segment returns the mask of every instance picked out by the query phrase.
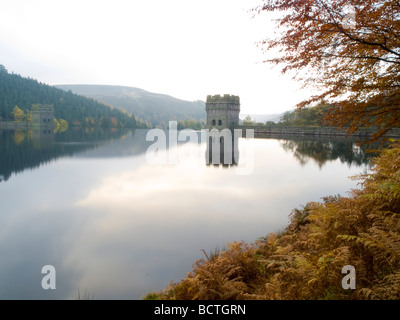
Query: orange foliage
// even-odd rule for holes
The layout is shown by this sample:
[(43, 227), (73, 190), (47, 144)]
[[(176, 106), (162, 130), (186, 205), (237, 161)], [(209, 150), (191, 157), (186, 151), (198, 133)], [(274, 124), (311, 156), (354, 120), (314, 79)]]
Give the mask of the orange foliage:
[(258, 13), (278, 11), (284, 15), (278, 21), (278, 27), (282, 31), (276, 39), (267, 39), (261, 43), (266, 50), (280, 49), (280, 56), (269, 58), (267, 62), (283, 65), (282, 72), (295, 71), (295, 78), (304, 81), (305, 86), (315, 86), (320, 90), (320, 94), (298, 104), (300, 108), (314, 102), (329, 98), (336, 102), (336, 107), (329, 112), (326, 119), (332, 125), (342, 127), (347, 126), (350, 134), (361, 127), (377, 127), (377, 132), (372, 138), (377, 139), (394, 127), (400, 127), (400, 5), (399, 1), (385, 0), (264, 0), (264, 4), (255, 9)]

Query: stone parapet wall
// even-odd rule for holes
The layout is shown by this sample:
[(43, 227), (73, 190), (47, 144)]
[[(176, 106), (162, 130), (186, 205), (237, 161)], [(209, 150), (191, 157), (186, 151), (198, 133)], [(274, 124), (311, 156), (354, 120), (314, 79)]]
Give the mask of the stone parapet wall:
[[(270, 126), (272, 127), (264, 126), (235, 126), (234, 129), (253, 129), (255, 133), (262, 134), (290, 135), (303, 136), (330, 136), (337, 137), (344, 136), (342, 137), (348, 136), (346, 130), (344, 129), (332, 127), (288, 127)], [(373, 135), (377, 131), (373, 129), (362, 128), (353, 134), (349, 135), (355, 137), (367, 137)], [(391, 138), (400, 138), (400, 129), (392, 129), (384, 136)]]
[(7, 128), (16, 129), (14, 128), (20, 129), (18, 128), (24, 129), (32, 127), (32, 126), (29, 122), (23, 121), (19, 122), (15, 121), (0, 121), (0, 129), (3, 128)]

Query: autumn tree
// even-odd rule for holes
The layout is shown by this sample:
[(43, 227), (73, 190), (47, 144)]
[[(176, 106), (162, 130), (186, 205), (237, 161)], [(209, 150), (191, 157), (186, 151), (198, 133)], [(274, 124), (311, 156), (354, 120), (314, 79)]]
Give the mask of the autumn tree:
[(333, 106), (323, 101), (317, 105), (313, 107), (305, 107), (301, 109), (296, 109), (293, 111), (289, 111), (283, 114), (279, 122), (279, 125), (288, 126), (324, 126), (325, 124), (324, 117), (325, 119), (326, 115)]
[(68, 124), (66, 120), (62, 119), (58, 119), (58, 121), (60, 125), (60, 131), (63, 132), (68, 128)]
[(16, 105), (13, 109), (12, 114), (15, 121), (23, 121), (25, 119), (25, 115), (23, 110), (22, 110), (17, 106)]
[(270, 57), (265, 61), (281, 65), (283, 73), (295, 72), (294, 78), (303, 81), (304, 86), (313, 86), (319, 93), (298, 104), (300, 108), (325, 99), (335, 102), (335, 107), (328, 112), (326, 119), (331, 126), (347, 127), (349, 134), (361, 127), (374, 127), (378, 130), (372, 138), (377, 139), (393, 128), (400, 126), (400, 1), (387, 0), (264, 0), (262, 5), (254, 10), (260, 13), (265, 12), (273, 12), (278, 15), (277, 24), (278, 32), (276, 38), (270, 37), (260, 43), (267, 53), (279, 51), (278, 56)]

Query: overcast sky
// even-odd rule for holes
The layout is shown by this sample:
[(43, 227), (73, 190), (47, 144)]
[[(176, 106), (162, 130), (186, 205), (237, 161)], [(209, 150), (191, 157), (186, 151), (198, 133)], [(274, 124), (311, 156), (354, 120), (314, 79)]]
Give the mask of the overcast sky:
[(262, 62), (266, 58), (256, 44), (274, 31), (269, 15), (261, 15), (254, 18), (250, 10), (262, 2), (261, 0), (97, 0), (0, 0), (0, 61), (9, 71), (33, 78), (48, 84), (99, 84), (133, 86), (153, 92), (167, 94), (185, 100), (205, 100), (208, 94), (235, 94), (241, 97), (241, 113), (278, 113), (293, 109), (294, 105), (309, 94), (300, 90), (300, 84), (295, 82), (288, 76), (282, 76), (278, 70)]

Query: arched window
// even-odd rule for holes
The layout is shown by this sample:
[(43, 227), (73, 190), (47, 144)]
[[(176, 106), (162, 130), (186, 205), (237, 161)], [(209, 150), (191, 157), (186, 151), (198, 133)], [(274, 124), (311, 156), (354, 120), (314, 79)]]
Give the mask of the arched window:
[(218, 125), (221, 126), (222, 124), (222, 120), (218, 120)]
[(215, 125), (216, 124), (216, 120), (212, 120), (212, 125)]

